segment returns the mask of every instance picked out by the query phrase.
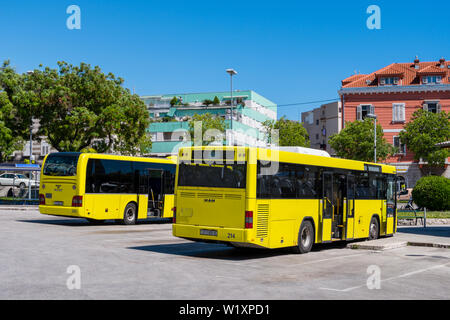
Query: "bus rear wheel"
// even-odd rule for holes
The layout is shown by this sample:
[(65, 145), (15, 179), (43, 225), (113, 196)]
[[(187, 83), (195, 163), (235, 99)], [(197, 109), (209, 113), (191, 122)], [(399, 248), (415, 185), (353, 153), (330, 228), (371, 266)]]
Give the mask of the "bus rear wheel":
[(128, 225), (132, 225), (136, 223), (137, 213), (137, 209), (135, 204), (133, 203), (128, 203), (124, 211), (124, 217), (122, 221), (123, 224)]
[(314, 229), (312, 223), (309, 221), (303, 221), (300, 228), (298, 236), (298, 242), (297, 246), (293, 247), (293, 252), (296, 253), (306, 253), (310, 251), (311, 250), (314, 243)]
[(369, 229), (369, 236), (368, 240), (374, 240), (378, 239), (379, 235), (379, 227), (378, 220), (374, 217), (372, 217)]

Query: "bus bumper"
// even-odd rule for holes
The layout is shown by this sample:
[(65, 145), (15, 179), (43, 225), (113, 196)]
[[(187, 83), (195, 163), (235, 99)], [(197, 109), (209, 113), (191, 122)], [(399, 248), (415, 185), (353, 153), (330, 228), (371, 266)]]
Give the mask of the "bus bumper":
[(39, 205), (39, 210), (41, 214), (44, 214), (57, 216), (76, 217), (85, 218), (84, 212), (82, 207), (67, 207), (57, 206)]
[(173, 235), (177, 237), (208, 241), (227, 242), (247, 242), (247, 229), (230, 228), (226, 228), (206, 226), (200, 226), (177, 224), (173, 224)]

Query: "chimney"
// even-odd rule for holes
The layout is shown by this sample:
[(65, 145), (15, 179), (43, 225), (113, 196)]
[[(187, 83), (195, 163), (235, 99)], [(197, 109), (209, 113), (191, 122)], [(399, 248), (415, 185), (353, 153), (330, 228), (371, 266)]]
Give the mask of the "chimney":
[(418, 56), (416, 56), (414, 62), (414, 67), (417, 71), (419, 68), (419, 62), (420, 62), (418, 58)]
[(439, 60), (440, 66), (440, 68), (444, 68), (445, 66), (445, 60), (443, 57)]

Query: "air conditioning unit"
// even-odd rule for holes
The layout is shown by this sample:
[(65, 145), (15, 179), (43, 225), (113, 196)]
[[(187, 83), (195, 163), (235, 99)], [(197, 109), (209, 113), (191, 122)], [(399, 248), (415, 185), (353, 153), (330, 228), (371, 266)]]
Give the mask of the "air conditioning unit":
[(394, 79), (393, 83), (396, 85), (400, 82), (399, 81), (398, 79)]
[(428, 81), (426, 77), (423, 77), (422, 79), (422, 83), (426, 84), (427, 82), (428, 84)]
[(384, 85), (385, 83), (385, 79), (383, 78), (381, 79), (380, 80), (380, 84)]

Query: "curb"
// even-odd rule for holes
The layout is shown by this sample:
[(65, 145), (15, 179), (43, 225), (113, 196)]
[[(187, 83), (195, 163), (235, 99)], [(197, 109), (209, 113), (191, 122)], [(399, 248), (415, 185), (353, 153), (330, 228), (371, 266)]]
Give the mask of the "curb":
[(7, 210), (22, 211), (39, 210), (39, 206), (37, 205), (33, 206), (29, 205), (15, 206), (6, 206), (0, 205), (0, 210)]
[(417, 246), (428, 247), (443, 248), (450, 249), (450, 244), (437, 243), (423, 242), (413, 242), (409, 241), (408, 244), (410, 246)]
[(405, 247), (408, 245), (408, 241), (397, 241), (397, 242), (385, 244), (363, 243), (351, 243), (347, 245), (347, 248), (354, 249), (359, 249), (374, 250), (378, 251), (394, 249), (398, 248)]

